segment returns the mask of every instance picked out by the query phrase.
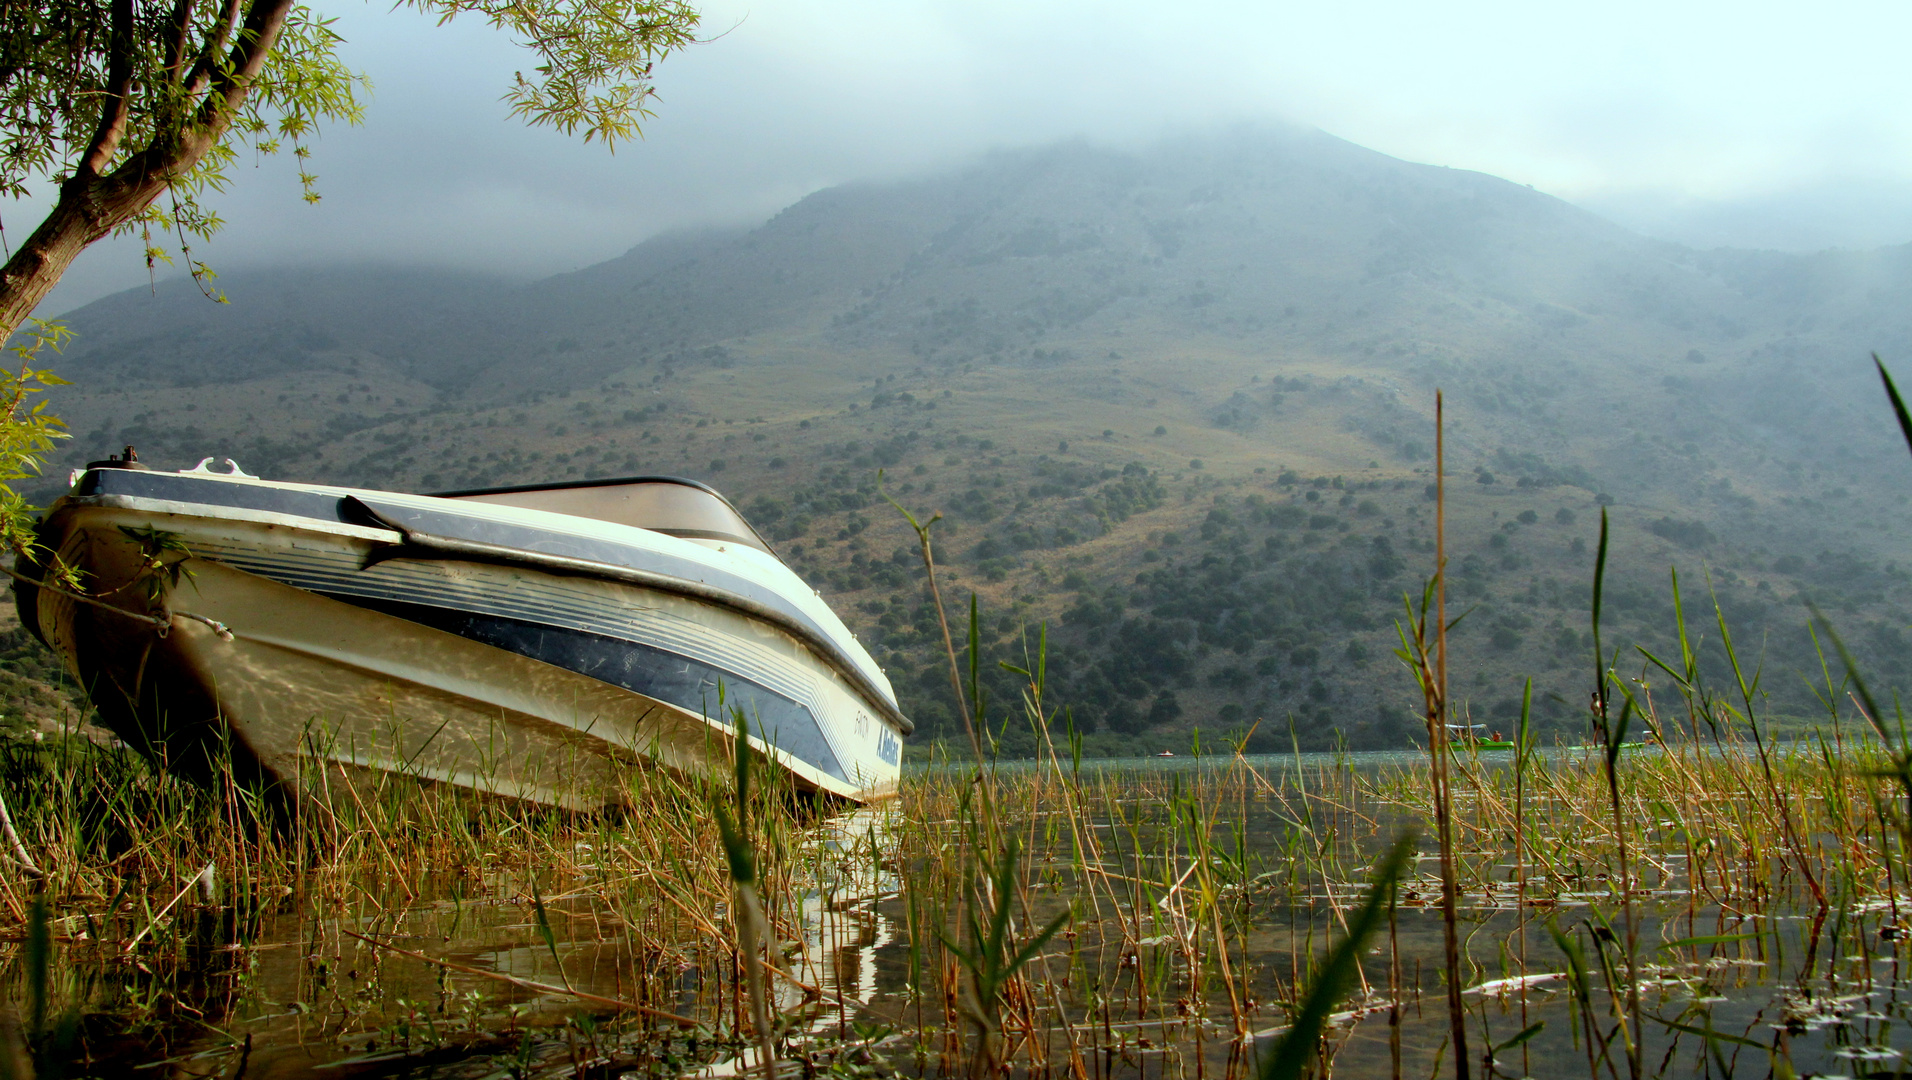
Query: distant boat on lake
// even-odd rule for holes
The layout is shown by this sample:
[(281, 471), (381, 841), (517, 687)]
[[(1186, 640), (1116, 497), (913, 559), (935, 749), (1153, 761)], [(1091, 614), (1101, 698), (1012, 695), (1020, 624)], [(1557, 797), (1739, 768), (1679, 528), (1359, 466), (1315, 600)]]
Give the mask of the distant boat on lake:
[(290, 788), (407, 777), (574, 809), (617, 803), (628, 773), (648, 760), (692, 772), (729, 759), (734, 710), (748, 717), (752, 743), (805, 789), (863, 802), (895, 793), (903, 738), (912, 730), (884, 673), (827, 605), (719, 493), (693, 480), (645, 477), (419, 495), (260, 480), (238, 470), (153, 471), (130, 452), (80, 471), (40, 524), (40, 543), (65, 566), (79, 570), (89, 601), (57, 588), (15, 584), (21, 621), (60, 655), (114, 733), (179, 772), (207, 774), (227, 751), (240, 780)]
[(1507, 751), (1517, 749), (1517, 743), (1498, 737), (1498, 733), (1492, 736), (1484, 734), (1487, 730), (1486, 725), (1476, 724), (1450, 723), (1446, 725), (1449, 742), (1468, 746), (1477, 751)]

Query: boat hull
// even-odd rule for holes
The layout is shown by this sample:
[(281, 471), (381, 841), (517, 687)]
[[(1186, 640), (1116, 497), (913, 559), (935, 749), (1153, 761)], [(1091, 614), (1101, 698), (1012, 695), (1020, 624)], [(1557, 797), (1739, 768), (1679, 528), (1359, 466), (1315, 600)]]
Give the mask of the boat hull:
[[(208, 774), (229, 764), (239, 777), (307, 798), (342, 783), (358, 788), (395, 778), (449, 784), (511, 798), (579, 809), (621, 802), (635, 771), (654, 765), (697, 772), (729, 760), (735, 712), (744, 712), (758, 748), (806, 788), (862, 802), (894, 793), (901, 733), (867, 693), (788, 627), (666, 587), (652, 588), (567, 566), (563, 573), (504, 561), (427, 556), (385, 527), (111, 495), (66, 500), (49, 515), (42, 537), (65, 565), (83, 570), (88, 592), (114, 610), (54, 589), (39, 589), (32, 605), (39, 631), (91, 694), (105, 723), (128, 741), (183, 773)], [(152, 535), (163, 535), (186, 556), (174, 574), (151, 569)]]

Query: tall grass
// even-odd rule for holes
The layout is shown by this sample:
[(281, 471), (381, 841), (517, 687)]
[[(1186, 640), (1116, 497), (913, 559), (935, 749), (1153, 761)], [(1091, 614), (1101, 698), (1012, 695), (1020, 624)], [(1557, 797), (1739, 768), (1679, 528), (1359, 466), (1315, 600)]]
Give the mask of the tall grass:
[[(249, 822), (241, 795), (180, 784), (120, 751), (58, 740), (7, 749), (0, 770), (25, 841), (44, 865), (49, 940), (67, 972), (145, 969), (139, 992), (91, 976), (52, 986), (53, 1012), (82, 1005), (86, 1046), (107, 1046), (102, 1031), (184, 1027), (167, 993), (204, 1012), (190, 987), (211, 961), (277, 964), (289, 942), (310, 959), (261, 982), (260, 997), (299, 1003), (330, 1054), (560, 1051), (588, 1020), (607, 1060), (699, 1061), (741, 1053), (802, 1068), (1083, 1075), (1246, 1075), (1311, 1008), (1333, 945), (1360, 928), (1370, 860), (1402, 829), (1435, 819), (1429, 764), (1246, 758), (1227, 750), (1178, 771), (1128, 771), (1064, 757), (990, 770), (1003, 846), (984, 864), (973, 761), (913, 773), (897, 806), (839, 824), (763, 774), (743, 788), (732, 777), (647, 772), (632, 778), (632, 809), (620, 815), (555, 814), (398, 782), (277, 830)], [(1464, 1009), (1473, 1070), (1523, 1051), (1559, 1072), (1559, 1040), (1578, 1032), (1582, 1065), (1601, 1075), (1652, 1074), (1671, 1040), (1708, 1023), (1638, 994), (1641, 981), (1743, 960), (1779, 961), (1781, 917), (1818, 909), (1807, 875), (1819, 880), (1842, 941), (1894, 953), (1877, 931), (1895, 922), (1905, 871), (1894, 752), (1845, 712), (1802, 739), (1755, 738), (1733, 702), (1631, 683), (1642, 722), (1666, 734), (1660, 747), (1609, 755), (1605, 747), (1525, 748), (1511, 757), (1451, 750), (1451, 860), (1459, 977)], [(1312, 1043), (1320, 1054), (1363, 1057), (1362, 1016), (1392, 1013), (1406, 1072), (1454, 1071), (1438, 850), (1400, 875), (1391, 950), (1366, 941), (1346, 991)], [(758, 938), (801, 947), (763, 950), (750, 941), (718, 809), (737, 815), (741, 791), (763, 923)], [(895, 931), (894, 976), (858, 986), (844, 974), (887, 926)], [(36, 902), (29, 879), (7, 876), (8, 919), (26, 928)], [(1576, 963), (1566, 1014), (1543, 979)], [(1638, 941), (1627, 949), (1621, 912), (1634, 908)], [(1663, 714), (1710, 709), (1696, 729)], [(27, 999), (24, 966), (3, 981)]]

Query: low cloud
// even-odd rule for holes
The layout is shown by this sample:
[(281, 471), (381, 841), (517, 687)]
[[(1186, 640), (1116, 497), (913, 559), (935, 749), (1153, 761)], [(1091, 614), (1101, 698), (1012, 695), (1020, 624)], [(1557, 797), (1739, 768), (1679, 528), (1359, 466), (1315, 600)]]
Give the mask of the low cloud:
[[(236, 188), (218, 202), (229, 228), (198, 254), (220, 269), (312, 261), (428, 263), (530, 278), (610, 258), (657, 231), (692, 223), (758, 221), (812, 190), (854, 179), (895, 177), (950, 166), (990, 149), (1072, 137), (1134, 145), (1183, 129), (1270, 119), (1304, 123), (1398, 157), (1489, 172), (1561, 195), (1660, 234), (1793, 248), (1912, 240), (1912, 119), (1900, 108), (1895, 43), (1912, 35), (1912, 8), (1815, 12), (1810, 19), (1758, 20), (1725, 5), (1560, 7), (1499, 3), (1440, 8), (1402, 2), (1287, 9), (1212, 0), (1192, 5), (824, 0), (753, 8), (728, 0), (707, 7), (709, 41), (663, 63), (648, 137), (615, 153), (509, 119), (498, 97), (528, 55), (477, 22), (441, 27), (410, 11), (331, 0), (349, 61), (376, 84), (364, 127), (328, 130), (315, 146), (323, 203), (303, 205), (288, 161), (242, 162)], [(119, 241), (86, 254), (47, 308), (55, 311), (147, 280), (138, 244)], [(21, 205), (5, 214), (13, 237), (35, 208)]]

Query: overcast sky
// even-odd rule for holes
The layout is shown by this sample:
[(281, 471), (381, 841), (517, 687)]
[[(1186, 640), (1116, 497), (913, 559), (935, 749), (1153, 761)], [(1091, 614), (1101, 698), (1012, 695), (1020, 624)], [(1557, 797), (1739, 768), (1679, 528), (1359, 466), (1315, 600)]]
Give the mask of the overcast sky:
[[(320, 0), (348, 41), (346, 60), (375, 83), (364, 127), (329, 130), (315, 146), (323, 203), (306, 207), (285, 162), (243, 163), (235, 189), (216, 204), (231, 225), (200, 253), (217, 267), (379, 261), (447, 265), (532, 277), (609, 259), (657, 231), (686, 223), (758, 221), (807, 193), (846, 180), (904, 175), (956, 164), (989, 149), (1078, 137), (1131, 146), (1168, 133), (1259, 119), (1307, 124), (1399, 158), (1489, 172), (1567, 198), (1641, 230), (1705, 246), (1853, 247), (1912, 241), (1912, 110), (1906, 106), (1903, 43), (1912, 39), (1912, 6), (1897, 4), (1537, 3), (1093, 3), (1065, 0), (714, 0), (705, 9), (710, 40), (659, 67), (660, 100), (645, 139), (609, 154), (508, 119), (498, 97), (528, 55), (478, 23), (451, 26), (355, 0)], [(122, 243), (89, 250), (44, 310), (52, 312), (146, 281), (136, 247)], [(10, 232), (25, 232), (33, 208), (1, 206)]]

